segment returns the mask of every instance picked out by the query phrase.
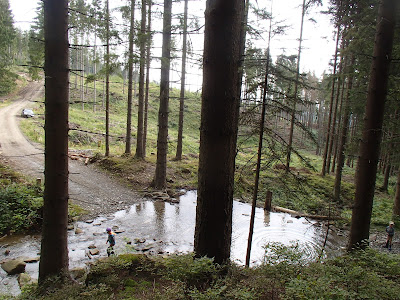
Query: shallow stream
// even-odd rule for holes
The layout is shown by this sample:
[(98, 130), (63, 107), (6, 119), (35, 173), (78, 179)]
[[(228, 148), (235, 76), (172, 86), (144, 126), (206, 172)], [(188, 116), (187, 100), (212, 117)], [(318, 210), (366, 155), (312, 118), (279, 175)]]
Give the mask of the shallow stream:
[[(135, 251), (153, 254), (186, 253), (193, 250), (196, 203), (196, 191), (190, 191), (179, 198), (180, 202), (176, 204), (166, 202), (150, 200), (135, 204), (126, 210), (119, 211), (110, 216), (100, 216), (95, 219), (84, 222), (76, 222), (73, 230), (69, 230), (69, 249), (70, 269), (77, 267), (83, 267), (97, 258), (106, 256), (106, 246), (107, 235), (105, 231), (106, 227), (112, 227), (116, 234), (116, 254)], [(319, 256), (326, 234), (326, 228), (317, 221), (303, 218), (296, 218), (286, 213), (266, 212), (262, 209), (256, 208), (254, 231), (251, 256), (251, 262), (253, 266), (262, 263), (265, 252), (264, 246), (270, 243), (278, 242), (286, 245), (297, 244), (311, 260)], [(233, 228), (231, 260), (243, 265), (245, 261), (251, 209), (249, 204), (234, 201), (233, 210)], [(34, 258), (39, 256), (40, 248), (40, 236), (13, 236), (0, 241), (0, 260), (22, 257)], [(329, 233), (325, 255), (334, 256), (341, 253), (341, 248), (345, 243), (345, 238), (332, 229)], [(0, 268), (0, 293), (18, 294), (20, 291), (15, 275), (9, 276)], [(27, 263), (26, 272), (33, 278), (37, 278), (39, 262)], [(95, 246), (99, 251), (99, 255), (90, 255), (89, 248)], [(9, 250), (9, 255), (5, 254), (5, 250)]]

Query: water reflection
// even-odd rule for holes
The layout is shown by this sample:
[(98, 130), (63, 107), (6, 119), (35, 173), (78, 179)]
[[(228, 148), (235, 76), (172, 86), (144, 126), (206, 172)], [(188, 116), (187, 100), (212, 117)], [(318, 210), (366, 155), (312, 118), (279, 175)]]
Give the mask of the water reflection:
[[(75, 231), (69, 231), (69, 248), (70, 268), (82, 266), (91, 261), (97, 256), (90, 258), (88, 254), (88, 246), (96, 246), (100, 251), (100, 256), (106, 256), (106, 238), (105, 227), (113, 227), (118, 234), (116, 238), (117, 242), (116, 248), (117, 254), (134, 250), (154, 254), (177, 253), (185, 253), (193, 251), (196, 203), (196, 191), (191, 191), (180, 197), (180, 204), (174, 204), (163, 202), (145, 201), (134, 205), (129, 209), (116, 212), (113, 216), (101, 216), (89, 222), (77, 222), (74, 229), (79, 228), (84, 232), (76, 235)], [(310, 259), (317, 257), (324, 240), (325, 231), (317, 222), (303, 218), (294, 218), (285, 213), (270, 213), (257, 208), (255, 218), (253, 241), (251, 256), (251, 265), (261, 264), (265, 251), (263, 247), (269, 243), (278, 242), (288, 245), (294, 242), (299, 244), (300, 249), (306, 252)], [(245, 260), (251, 208), (248, 204), (234, 201), (233, 208), (233, 218), (231, 260), (243, 265)], [(40, 248), (40, 238), (36, 236), (28, 236), (21, 239), (11, 239), (0, 241), (0, 247), (10, 249), (9, 257), (5, 256), (4, 251), (0, 255), (1, 259), (16, 258), (22, 256), (36, 257)], [(328, 250), (335, 252), (344, 244), (343, 238), (337, 236), (331, 233), (327, 246)], [(27, 272), (33, 277), (37, 279), (38, 263), (27, 264)], [(18, 288), (9, 283), (2, 289), (6, 288), (14, 293)], [(0, 276), (9, 281), (16, 277), (6, 276), (5, 272), (1, 269)]]

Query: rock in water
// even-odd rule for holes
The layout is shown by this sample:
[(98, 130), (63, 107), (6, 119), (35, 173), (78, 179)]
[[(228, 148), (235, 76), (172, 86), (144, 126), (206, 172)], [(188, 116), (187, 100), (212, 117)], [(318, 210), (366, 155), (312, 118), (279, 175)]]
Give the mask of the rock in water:
[(32, 283), (32, 279), (31, 276), (26, 273), (20, 273), (17, 280), (21, 289), (26, 285)]
[(26, 263), (23, 260), (19, 259), (14, 259), (12, 260), (8, 260), (1, 264), (2, 269), (9, 275), (12, 275), (21, 273), (25, 272)]
[(90, 249), (89, 251), (91, 255), (99, 255), (99, 251), (96, 247), (95, 249)]

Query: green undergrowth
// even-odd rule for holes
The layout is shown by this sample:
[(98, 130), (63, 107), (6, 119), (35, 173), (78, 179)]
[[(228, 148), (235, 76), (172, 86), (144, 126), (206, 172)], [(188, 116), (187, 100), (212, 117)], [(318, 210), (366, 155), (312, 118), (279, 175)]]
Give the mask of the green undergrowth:
[[(25, 177), (21, 174), (14, 171), (6, 165), (4, 161), (0, 161), (0, 234), (24, 233), (30, 231), (38, 231), (41, 229), (42, 219), (43, 195), (43, 186), (38, 185)], [(69, 218), (77, 217), (85, 213), (85, 211), (77, 205), (69, 204)]]
[(3, 234), (18, 233), (34, 229), (38, 230), (40, 228), (41, 220), (41, 209), (43, 205), (41, 188), (33, 185), (28, 185), (14, 183), (3, 187), (0, 191), (0, 233)]
[(43, 288), (32, 285), (27, 287), (17, 299), (135, 299), (189, 299), (213, 300), (224, 299), (238, 300), (263, 299), (397, 299), (400, 292), (400, 256), (396, 254), (388, 255), (369, 249), (356, 251), (334, 259), (329, 259), (318, 262), (310, 262), (304, 259), (307, 256), (294, 246), (290, 247), (278, 244), (268, 246), (268, 257), (263, 264), (252, 268), (247, 268), (233, 264), (222, 266), (213, 263), (213, 259), (205, 258), (194, 259), (192, 254), (170, 256), (166, 257), (148, 257), (142, 254), (125, 254), (115, 257), (102, 259), (93, 264), (83, 277), (61, 284), (55, 279)]

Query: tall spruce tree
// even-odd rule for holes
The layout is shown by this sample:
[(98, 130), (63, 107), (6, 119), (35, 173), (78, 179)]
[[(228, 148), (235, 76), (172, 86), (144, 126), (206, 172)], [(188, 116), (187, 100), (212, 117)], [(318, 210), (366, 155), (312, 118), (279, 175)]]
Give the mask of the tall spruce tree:
[(44, 2), (40, 1), (36, 10), (37, 15), (36, 15), (34, 23), (31, 27), (30, 31), (29, 48), (29, 72), (33, 80), (38, 80), (42, 77), (40, 75), (40, 71), (43, 67), (44, 63), (44, 24), (43, 3)]
[(206, 4), (203, 70), (203, 86), (201, 116), (199, 169), (194, 250), (198, 257), (204, 256), (213, 257), (216, 263), (224, 263), (229, 260), (231, 247), (233, 191), (240, 99), (240, 90), (236, 86), (240, 82), (239, 73), (241, 62), (241, 38), (244, 9), (244, 0), (227, 1), (221, 0), (208, 0)]
[(69, 89), (68, 84), (69, 78), (68, 7), (68, 0), (53, 1), (48, 0), (43, 2), (44, 6), (45, 61), (45, 163), (45, 183), (43, 213), (42, 240), (41, 245), (41, 256), (39, 268), (39, 283), (43, 284), (48, 276), (60, 274), (68, 271), (68, 245), (67, 241), (68, 209), (68, 132), (68, 105)]
[(168, 149), (168, 131), (169, 97), (169, 78), (170, 66), (171, 44), (171, 29), (172, 7), (172, 0), (164, 0), (163, 27), (163, 41), (162, 50), (161, 69), (160, 92), (160, 105), (158, 115), (158, 127), (157, 150), (157, 158), (155, 175), (153, 181), (153, 186), (158, 189), (163, 189), (166, 185), (167, 155)]
[(357, 166), (356, 179), (356, 188), (354, 204), (353, 208), (348, 250), (351, 250), (359, 246), (364, 246), (363, 242), (369, 240), (369, 233), (376, 177), (382, 134), (382, 127), (384, 116), (384, 110), (388, 83), (389, 71), (394, 36), (394, 32), (398, 1), (396, 0), (381, 0), (380, 2), (377, 22), (372, 64), (370, 74), (363, 132), (360, 144), (360, 153)]
[(145, 83), (145, 73), (146, 51), (146, 43), (147, 39), (146, 30), (146, 0), (141, 0), (141, 22), (139, 39), (140, 49), (139, 75), (138, 115), (137, 138), (136, 150), (135, 157), (144, 159), (143, 135), (144, 127), (144, 105), (145, 89), (144, 91)]

